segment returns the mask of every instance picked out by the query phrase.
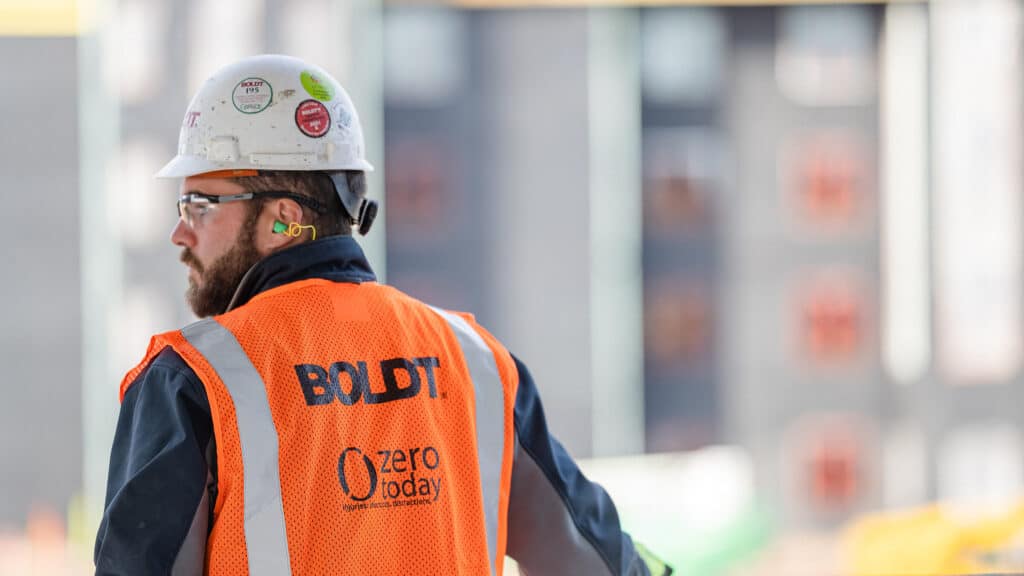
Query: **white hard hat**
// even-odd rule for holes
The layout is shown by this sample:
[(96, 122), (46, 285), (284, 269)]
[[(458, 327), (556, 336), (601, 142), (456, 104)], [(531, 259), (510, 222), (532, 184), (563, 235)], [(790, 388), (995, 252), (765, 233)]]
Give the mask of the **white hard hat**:
[(262, 55), (243, 59), (219, 70), (206, 81), (193, 98), (185, 114), (180, 133), (177, 155), (156, 174), (157, 178), (179, 178), (223, 170), (372, 171), (373, 167), (366, 161), (362, 129), (355, 109), (349, 97), (340, 84), (320, 67), (289, 56), (277, 55)]

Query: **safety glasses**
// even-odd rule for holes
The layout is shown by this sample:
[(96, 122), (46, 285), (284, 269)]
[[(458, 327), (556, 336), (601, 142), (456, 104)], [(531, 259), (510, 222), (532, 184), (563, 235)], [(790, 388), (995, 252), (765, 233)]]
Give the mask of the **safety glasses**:
[(264, 198), (288, 198), (319, 213), (326, 212), (321, 204), (314, 199), (294, 193), (285, 191), (263, 191), (238, 194), (222, 195), (214, 195), (197, 192), (189, 192), (178, 197), (177, 203), (178, 217), (190, 227), (194, 227), (202, 223), (205, 217), (220, 204)]

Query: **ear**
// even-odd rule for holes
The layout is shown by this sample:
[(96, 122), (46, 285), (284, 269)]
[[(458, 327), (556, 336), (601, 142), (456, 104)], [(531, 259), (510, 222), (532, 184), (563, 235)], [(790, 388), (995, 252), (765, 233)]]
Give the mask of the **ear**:
[(308, 240), (308, 234), (302, 234), (297, 237), (292, 237), (284, 233), (274, 233), (275, 222), (281, 222), (286, 227), (292, 223), (303, 223), (303, 211), (300, 205), (291, 199), (282, 198), (272, 200), (265, 203), (256, 224), (256, 233), (254, 241), (260, 254), (264, 256), (282, 249)]

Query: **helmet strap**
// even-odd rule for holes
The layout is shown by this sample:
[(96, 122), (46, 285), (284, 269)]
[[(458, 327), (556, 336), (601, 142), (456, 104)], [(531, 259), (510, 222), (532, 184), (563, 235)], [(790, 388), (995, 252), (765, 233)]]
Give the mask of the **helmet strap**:
[(378, 203), (373, 200), (366, 200), (363, 204), (361, 210), (359, 220), (358, 230), (360, 234), (365, 236), (369, 231), (371, 226), (377, 215), (378, 209)]

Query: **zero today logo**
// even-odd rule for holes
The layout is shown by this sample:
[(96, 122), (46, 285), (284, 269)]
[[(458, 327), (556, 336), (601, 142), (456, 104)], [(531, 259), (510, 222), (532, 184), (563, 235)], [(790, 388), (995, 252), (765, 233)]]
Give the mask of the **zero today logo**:
[(344, 512), (372, 508), (388, 508), (400, 506), (429, 505), (437, 501), (442, 491), (442, 478), (438, 470), (441, 457), (439, 451), (432, 446), (403, 449), (379, 450), (371, 455), (355, 447), (344, 448), (338, 460), (337, 473), (342, 490), (352, 503), (343, 504)]

